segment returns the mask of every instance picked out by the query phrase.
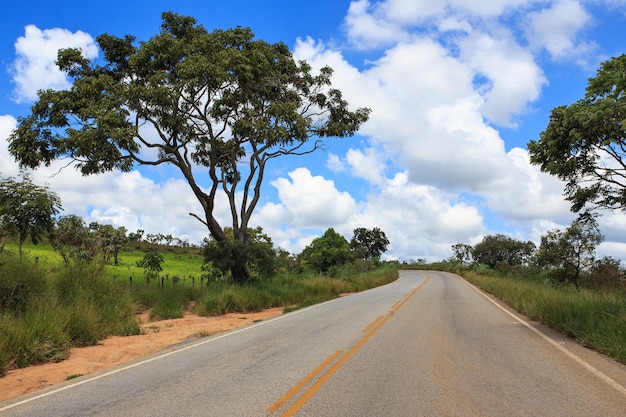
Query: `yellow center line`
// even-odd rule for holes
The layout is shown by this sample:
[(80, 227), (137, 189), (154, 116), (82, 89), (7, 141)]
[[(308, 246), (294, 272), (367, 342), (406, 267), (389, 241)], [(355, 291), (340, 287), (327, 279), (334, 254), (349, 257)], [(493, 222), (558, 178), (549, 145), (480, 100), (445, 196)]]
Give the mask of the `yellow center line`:
[[(406, 295), (402, 301), (393, 305), (390, 313), (385, 316), (381, 316), (373, 321), (363, 332), (367, 331), (368, 327), (373, 327), (359, 342), (342, 357), (304, 392), (304, 394), (293, 403), (280, 417), (293, 417), (308, 401), (328, 380), (333, 375), (390, 319), (399, 308), (407, 302), (409, 298), (415, 294), (419, 289), (425, 285), (429, 278), (427, 275), (423, 282), (412, 291)], [(342, 351), (338, 351), (319, 366), (268, 409), (268, 411), (277, 411), (305, 385), (309, 382), (323, 369), (342, 353)]]
[(378, 317), (373, 321), (365, 328), (362, 331), (362, 333), (364, 333), (368, 331), (371, 328), (380, 320), (384, 317), (382, 315)]
[(325, 360), (322, 364), (317, 367), (306, 376), (282, 397), (273, 404), (273, 405), (268, 408), (268, 411), (272, 412), (278, 410), (287, 402), (304, 386), (308, 383), (319, 373), (327, 366), (339, 356), (343, 353), (343, 350), (339, 350)]

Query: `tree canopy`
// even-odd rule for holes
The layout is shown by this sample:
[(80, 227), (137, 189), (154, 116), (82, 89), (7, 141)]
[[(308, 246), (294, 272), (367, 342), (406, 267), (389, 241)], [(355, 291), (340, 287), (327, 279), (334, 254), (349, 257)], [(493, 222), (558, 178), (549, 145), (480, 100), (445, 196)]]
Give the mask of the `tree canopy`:
[(351, 251), (350, 246), (346, 239), (332, 228), (328, 228), (322, 236), (314, 239), (309, 246), (306, 247), (299, 256), (303, 263), (322, 272), (326, 272), (332, 267), (342, 265), (352, 261), (353, 255)]
[(580, 284), (580, 278), (582, 273), (591, 269), (594, 265), (596, 248), (604, 239), (593, 216), (582, 216), (577, 219), (564, 231), (556, 229), (548, 231), (546, 235), (541, 237), (541, 244), (537, 256), (537, 263), (540, 267), (545, 268), (549, 271), (552, 280), (556, 283), (572, 283), (578, 288)]
[(625, 210), (626, 203), (626, 55), (621, 55), (602, 64), (595, 78), (590, 78), (585, 97), (573, 104), (554, 108), (551, 113), (549, 124), (538, 141), (531, 141), (528, 146), (532, 164), (540, 165), (542, 170), (558, 177), (566, 182), (565, 193), (566, 199), (571, 202), (572, 211), (578, 212), (584, 209), (597, 209), (601, 208)]
[(386, 251), (389, 244), (390, 243), (385, 233), (380, 228), (376, 227), (369, 229), (360, 227), (353, 230), (354, 235), (350, 242), (350, 247), (355, 253), (357, 258), (369, 260), (377, 259)]
[[(72, 79), (71, 89), (65, 91), (41, 90), (30, 115), (19, 119), (18, 125), (9, 138), (9, 152), (24, 166), (34, 168), (60, 158), (69, 158), (85, 176), (118, 169), (127, 172), (137, 165), (173, 165), (180, 171), (204, 210), (201, 215), (190, 213), (202, 222), (216, 241), (225, 241), (228, 237), (215, 215), (216, 197), (219, 192), (226, 196), (230, 209), (234, 240), (246, 245), (248, 224), (261, 195), (261, 186), (268, 161), (286, 155), (303, 155), (324, 147), (324, 137), (351, 137), (368, 118), (369, 109), (350, 110), (340, 91), (331, 87), (332, 68), (324, 67), (315, 75), (307, 62), (296, 62), (287, 46), (281, 42), (273, 44), (255, 39), (251, 29), (240, 27), (209, 32), (191, 17), (165, 12), (160, 32), (145, 42), (136, 43), (131, 34), (121, 38), (106, 34), (96, 37), (105, 62), (87, 60), (78, 49), (59, 50), (57, 65)], [(244, 282), (250, 278), (244, 261), (234, 264), (231, 273), (236, 281)]]
[(55, 222), (54, 217), (62, 207), (60, 199), (57, 194), (49, 190), (47, 186), (41, 186), (35, 185), (27, 174), (22, 173), (22, 180), (18, 181), (12, 177), (0, 180), (0, 237), (3, 243), (7, 236), (17, 236), (20, 256), (22, 252), (22, 246), (29, 235), (33, 243), (37, 243), (44, 234), (50, 234), (53, 230)]
[(523, 242), (502, 234), (484, 236), (482, 241), (474, 246), (471, 255), (475, 261), (486, 265), (495, 270), (501, 262), (509, 265), (522, 265), (527, 263), (535, 250), (535, 245), (532, 241)]

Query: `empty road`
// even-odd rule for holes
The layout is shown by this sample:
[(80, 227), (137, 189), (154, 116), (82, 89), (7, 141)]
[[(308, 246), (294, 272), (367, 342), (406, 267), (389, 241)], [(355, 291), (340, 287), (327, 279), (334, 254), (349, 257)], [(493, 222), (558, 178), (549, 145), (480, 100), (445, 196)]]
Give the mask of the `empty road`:
[(400, 280), (388, 285), (300, 310), (235, 331), (179, 345), (165, 352), (107, 371), (81, 377), (32, 395), (20, 397), (0, 403), (0, 416), (246, 416), (508, 416), (604, 416), (626, 416), (626, 367), (592, 352), (536, 324), (530, 324), (453, 274), (430, 271), (400, 271)]

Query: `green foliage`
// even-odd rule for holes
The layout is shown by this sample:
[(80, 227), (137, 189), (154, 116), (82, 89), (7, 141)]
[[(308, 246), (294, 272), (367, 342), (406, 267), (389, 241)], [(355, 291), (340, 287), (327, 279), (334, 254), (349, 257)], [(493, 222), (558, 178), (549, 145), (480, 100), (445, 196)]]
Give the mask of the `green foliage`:
[(534, 243), (530, 241), (526, 242), (519, 241), (503, 234), (485, 236), (481, 242), (475, 245), (472, 251), (472, 258), (477, 262), (486, 265), (490, 268), (497, 269), (499, 264), (514, 265), (526, 265), (535, 251), (535, 247)]
[(129, 241), (126, 235), (127, 231), (124, 227), (115, 228), (111, 225), (101, 225), (96, 222), (92, 222), (89, 226), (89, 228), (92, 232), (92, 241), (94, 245), (94, 251), (98, 252), (102, 255), (104, 264), (108, 264), (112, 258), (114, 266), (119, 264), (118, 256), (120, 252), (128, 248)]
[(555, 230), (548, 231), (541, 239), (541, 244), (536, 258), (537, 265), (547, 270), (554, 284), (573, 283), (578, 289), (583, 274), (589, 271), (593, 265), (596, 246), (604, 240), (593, 217), (578, 217), (565, 231)]
[(301, 262), (308, 267), (321, 272), (328, 272), (333, 266), (340, 266), (349, 263), (353, 258), (353, 254), (351, 251), (350, 246), (346, 239), (332, 228), (328, 228), (322, 236), (313, 240), (310, 245), (305, 248), (299, 256)]
[(604, 208), (622, 210), (626, 207), (625, 155), (626, 143), (626, 136), (624, 116), (626, 112), (626, 84), (623, 79), (626, 68), (626, 55), (621, 55), (602, 64), (595, 77), (590, 79), (586, 91), (585, 97), (570, 105), (557, 107), (552, 110), (550, 120), (546, 130), (541, 133), (539, 141), (531, 141), (528, 145), (531, 163), (539, 165), (542, 170), (558, 177), (566, 182), (565, 195), (570, 202), (572, 211), (577, 212), (585, 208), (589, 209)]
[(196, 305), (194, 310), (201, 315), (208, 315), (223, 314), (229, 312), (252, 312), (273, 307), (285, 307), (287, 311), (336, 298), (343, 293), (362, 291), (394, 281), (397, 277), (397, 268), (393, 265), (386, 265), (378, 268), (359, 273), (348, 267), (344, 267), (335, 278), (324, 276), (306, 276), (286, 273), (270, 281), (260, 281), (247, 285), (230, 285), (223, 283), (214, 283), (209, 285), (206, 292)]
[(473, 259), (472, 254), (474, 248), (470, 245), (459, 243), (452, 245), (451, 248), (454, 254), (454, 259), (458, 262), (463, 264), (468, 263)]
[(55, 230), (51, 238), (51, 244), (61, 256), (66, 266), (72, 259), (76, 262), (89, 262), (93, 259), (95, 250), (95, 244), (89, 231), (81, 217), (76, 215), (61, 216), (57, 222)]
[[(203, 250), (205, 261), (208, 265), (204, 269), (212, 282), (223, 278), (227, 281), (231, 280), (237, 283), (245, 283), (254, 278), (267, 280), (272, 278), (278, 266), (277, 255), (270, 237), (262, 232), (262, 227), (249, 230), (244, 242), (234, 239), (232, 228), (226, 228), (226, 240), (220, 241), (213, 239), (206, 239)], [(233, 275), (232, 272), (238, 265), (244, 265), (253, 275), (244, 280), (241, 279), (242, 275)], [(215, 274), (214, 268), (220, 273)]]
[(42, 270), (33, 263), (29, 262), (20, 262), (9, 252), (4, 252), (0, 258), (0, 315), (9, 314), (24, 315), (28, 306), (34, 303), (45, 293), (47, 284)]
[(121, 287), (102, 277), (102, 268), (90, 266), (70, 267), (44, 278), (41, 267), (27, 267), (35, 263), (28, 257), (22, 260), (15, 259), (8, 253), (3, 253), (0, 257), (0, 281), (6, 284), (8, 276), (18, 273), (19, 279), (29, 289), (25, 298), (20, 300), (19, 308), (6, 308), (0, 318), (0, 375), (13, 367), (24, 367), (31, 364), (62, 360), (66, 358), (71, 347), (95, 344), (99, 340), (111, 334), (124, 335), (139, 333), (139, 327), (135, 320), (135, 305), (132, 295), (127, 287)]
[(370, 260), (379, 259), (382, 254), (386, 251), (389, 244), (390, 243), (384, 232), (379, 227), (374, 227), (373, 229), (357, 228), (353, 231), (354, 235), (350, 242), (351, 249), (355, 252), (355, 256), (360, 259)]
[[(152, 293), (156, 296), (147, 305), (153, 307), (150, 311), (150, 320), (162, 320), (178, 318), (182, 318), (190, 302), (200, 298), (205, 291), (199, 289), (195, 290), (180, 286), (164, 289), (159, 289), (156, 295), (152, 289)], [(147, 291), (141, 291), (144, 293)]]
[(147, 284), (154, 280), (158, 278), (159, 274), (163, 269), (162, 264), (164, 260), (163, 256), (157, 251), (147, 251), (144, 255), (143, 259), (137, 263), (137, 266), (144, 268), (144, 275), (146, 279)]
[(500, 276), (465, 273), (464, 275), (469, 281), (502, 299), (518, 311), (532, 319), (539, 321), (574, 338), (583, 345), (611, 356), (626, 365), (626, 299), (623, 292), (577, 290), (572, 287), (555, 287), (524, 279), (504, 278)]
[(620, 261), (613, 258), (605, 256), (602, 259), (596, 260), (592, 264), (587, 282), (584, 283), (586, 287), (597, 289), (622, 289), (626, 290), (626, 272), (622, 267), (621, 269)]
[[(283, 307), (287, 311), (334, 298), (344, 293), (360, 291), (390, 282), (397, 278), (397, 264), (383, 263), (376, 267), (370, 261), (359, 261), (334, 268), (333, 277), (283, 272), (271, 280), (258, 280), (246, 285), (230, 285), (223, 282), (201, 285), (197, 280), (193, 287), (190, 280), (181, 280), (174, 285), (174, 273), (190, 273), (189, 266), (198, 270), (202, 262), (201, 256), (190, 253), (165, 252), (168, 267), (166, 286), (129, 285), (127, 281), (112, 278), (135, 267), (141, 256), (139, 251), (125, 253), (119, 266), (107, 265), (100, 263), (64, 263), (61, 256), (45, 245), (28, 247), (26, 259), (20, 263), (12, 248), (0, 255), (0, 284), (7, 288), (15, 286), (14, 278), (18, 276), (29, 288), (24, 304), (7, 306), (0, 318), (0, 375), (10, 369), (36, 363), (62, 360), (68, 355), (70, 347), (90, 345), (112, 334), (123, 335), (138, 334), (140, 330), (135, 318), (138, 308), (151, 308), (151, 320), (181, 317), (193, 300), (195, 312), (205, 315), (221, 314), (228, 312), (252, 312), (271, 307)], [(38, 267), (29, 256), (36, 256), (40, 259)]]
[(0, 241), (0, 252), (3, 248), (7, 236), (17, 236), (20, 254), (22, 254), (22, 247), (28, 235), (36, 245), (44, 234), (51, 234), (55, 222), (53, 216), (57, 214), (61, 208), (61, 203), (58, 195), (49, 190), (47, 186), (43, 187), (33, 184), (29, 176), (22, 172), (22, 181), (18, 182), (12, 177), (0, 179)]
[[(106, 34), (97, 37), (97, 42), (103, 54), (102, 65), (84, 58), (78, 49), (59, 50), (57, 64), (72, 80), (71, 89), (61, 91), (42, 90), (29, 116), (19, 118), (18, 125), (9, 137), (9, 151), (24, 166), (33, 168), (63, 157), (72, 159), (84, 175), (96, 174), (117, 169), (128, 172), (135, 164), (144, 165), (172, 164), (180, 170), (205, 212), (200, 216), (191, 213), (207, 227), (214, 239), (220, 242), (228, 239), (214, 212), (217, 193), (224, 192), (231, 209), (234, 240), (244, 244), (249, 221), (259, 200), (267, 162), (282, 156), (307, 154), (324, 147), (323, 138), (352, 136), (369, 116), (369, 109), (350, 110), (340, 91), (330, 87), (332, 70), (326, 66), (315, 76), (306, 62), (296, 62), (285, 43), (271, 44), (255, 39), (251, 29), (240, 27), (209, 32), (192, 17), (165, 12), (160, 33), (140, 43), (131, 34), (121, 38)], [(230, 271), (235, 281), (244, 282), (250, 278), (244, 260), (239, 260)], [(199, 184), (195, 171), (200, 166), (208, 184)], [(145, 136), (142, 132), (151, 131), (150, 126), (161, 134)], [(147, 154), (141, 151), (147, 147), (157, 151)]]

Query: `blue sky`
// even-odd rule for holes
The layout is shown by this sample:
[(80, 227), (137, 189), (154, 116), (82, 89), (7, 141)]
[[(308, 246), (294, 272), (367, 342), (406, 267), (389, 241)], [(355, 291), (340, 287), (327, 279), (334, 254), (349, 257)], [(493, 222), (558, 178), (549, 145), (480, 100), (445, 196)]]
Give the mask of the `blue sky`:
[[(260, 40), (285, 42), (299, 59), (306, 59), (315, 69), (328, 64), (335, 69), (333, 82), (354, 107), (371, 107), (372, 115), (355, 138), (328, 141), (329, 150), (304, 157), (278, 160), (268, 168), (261, 201), (252, 220), (253, 226), (262, 226), (278, 246), (296, 253), (331, 226), (349, 240), (355, 227), (380, 227), (392, 241), (386, 258), (440, 260), (451, 256), (451, 244), (460, 243), (476, 244), (486, 235), (500, 233), (537, 243), (547, 230), (566, 227), (574, 217), (562, 196), (563, 184), (529, 164), (526, 144), (546, 127), (551, 108), (583, 98), (588, 77), (593, 77), (601, 62), (626, 52), (626, 0), (459, 0), (313, 1), (125, 1), (111, 0), (107, 2), (41, 1), (13, 2), (4, 7), (0, 38), (0, 175), (16, 175), (19, 169), (6, 150), (6, 139), (20, 116), (27, 114), (39, 88), (67, 88), (67, 80), (55, 70), (53, 62), (59, 47), (80, 47), (94, 59), (98, 56), (94, 38), (105, 32), (119, 37), (129, 33), (144, 41), (159, 31), (163, 10), (193, 16), (207, 29), (249, 26)], [(80, 214), (85, 220), (173, 235), (197, 244), (208, 234), (201, 224), (187, 214), (200, 209), (176, 171), (162, 167), (85, 178), (60, 164), (33, 172), (35, 182), (46, 183), (61, 197), (66, 214)], [(606, 212), (599, 222), (606, 237), (598, 253), (626, 261), (626, 215)], [(228, 225), (227, 208), (221, 203), (217, 216)]]

